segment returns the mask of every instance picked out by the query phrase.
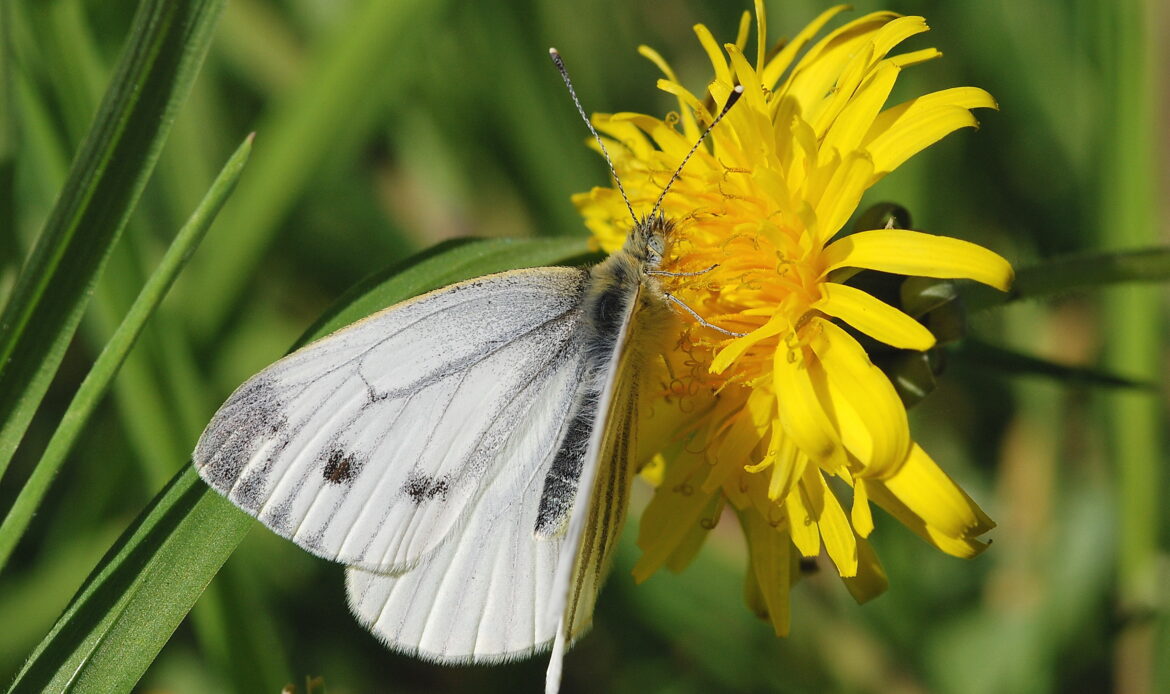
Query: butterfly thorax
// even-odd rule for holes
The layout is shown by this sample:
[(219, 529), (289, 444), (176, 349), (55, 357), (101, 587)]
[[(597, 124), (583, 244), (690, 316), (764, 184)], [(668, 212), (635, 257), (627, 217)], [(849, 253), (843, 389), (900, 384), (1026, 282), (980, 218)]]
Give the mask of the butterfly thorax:
[(661, 304), (662, 290), (652, 272), (661, 266), (666, 240), (672, 230), (672, 223), (660, 214), (641, 219), (633, 228), (621, 248), (590, 271), (590, 285), (583, 302), (583, 310), (587, 328), (591, 333), (596, 346), (607, 355), (629, 313), (631, 303), (640, 299)]
[(536, 536), (552, 536), (562, 532), (578, 492), (577, 486), (586, 444), (600, 414), (604, 420), (606, 413), (598, 412), (598, 400), (608, 377), (613, 378), (615, 369), (621, 372), (618, 377), (632, 384), (637, 382), (647, 355), (647, 345), (658, 345), (657, 338), (672, 315), (663, 298), (663, 291), (652, 272), (661, 264), (665, 241), (672, 224), (659, 214), (639, 221), (630, 232), (623, 247), (590, 270), (582, 300), (582, 320), (579, 326), (587, 356), (582, 364), (581, 389), (578, 401), (544, 488), (536, 530)]

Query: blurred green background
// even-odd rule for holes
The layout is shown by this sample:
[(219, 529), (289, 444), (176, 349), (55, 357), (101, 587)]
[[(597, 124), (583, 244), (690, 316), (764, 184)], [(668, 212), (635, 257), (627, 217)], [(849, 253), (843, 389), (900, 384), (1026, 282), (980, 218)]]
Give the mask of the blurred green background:
[[(8, 507), (94, 357), (224, 160), (250, 131), (257, 131), (254, 154), (242, 182), (125, 366), (0, 579), (0, 679), (16, 672), (107, 548), (182, 465), (209, 416), (239, 382), (277, 357), (350, 285), (444, 239), (465, 236), (583, 235), (586, 231), (568, 196), (608, 180), (545, 50), (561, 49), (586, 110), (666, 113), (675, 102), (654, 88), (657, 70), (634, 52), (641, 42), (658, 49), (691, 88), (700, 92), (710, 70), (690, 27), (705, 22), (720, 40), (732, 41), (745, 4), (695, 0), (483, 3), (449, 0), (229, 0), (207, 59), (46, 400), (0, 488), (0, 511)], [(1161, 385), (1156, 392), (1113, 391), (1006, 371), (958, 354), (932, 399), (913, 411), (915, 436), (999, 523), (991, 549), (972, 562), (941, 556), (888, 517), (879, 516), (873, 541), (890, 575), (891, 590), (869, 605), (856, 606), (828, 568), (807, 577), (793, 592), (792, 636), (780, 640), (742, 604), (745, 551), (733, 518), (724, 519), (691, 569), (634, 586), (628, 570), (636, 557), (631, 526), (590, 634), (567, 657), (564, 691), (1009, 692), (1170, 691), (1165, 431), (1166, 291), (1149, 285), (1072, 295), (974, 316), (972, 331), (986, 342), (1066, 364), (1096, 366)], [(1170, 13), (1158, 0), (861, 2), (850, 17), (878, 8), (925, 16), (934, 30), (907, 43), (904, 50), (936, 45), (946, 57), (904, 72), (892, 101), (951, 86), (980, 85), (999, 99), (1002, 111), (980, 113), (981, 131), (959, 131), (883, 180), (862, 204), (893, 199), (911, 209), (917, 228), (979, 241), (1022, 267), (1065, 254), (1166, 243), (1167, 90), (1162, 87)], [(319, 674), (330, 693), (537, 689), (547, 658), (496, 667), (441, 668), (391, 654), (352, 620), (344, 603), (343, 571), (256, 527), (139, 684), (142, 692), (270, 692)], [(3, 88), (0, 104), (0, 299), (5, 298), (89, 125), (137, 6), (125, 0), (0, 0)], [(767, 3), (770, 41), (794, 34), (829, 3), (788, 0)]]

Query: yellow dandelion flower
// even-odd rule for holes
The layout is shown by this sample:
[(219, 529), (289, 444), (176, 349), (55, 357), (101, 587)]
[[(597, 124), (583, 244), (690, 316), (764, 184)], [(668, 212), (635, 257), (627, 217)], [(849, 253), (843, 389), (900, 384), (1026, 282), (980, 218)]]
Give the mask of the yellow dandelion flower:
[[(900, 70), (941, 55), (933, 48), (889, 55), (903, 40), (928, 30), (925, 19), (882, 12), (865, 15), (813, 40), (844, 6), (833, 7), (777, 50), (766, 51), (763, 3), (755, 3), (760, 36), (753, 61), (745, 54), (750, 18), (746, 12), (736, 42), (720, 46), (704, 25), (694, 27), (715, 73), (702, 97), (687, 90), (656, 51), (639, 49), (665, 73), (657, 87), (677, 97), (680, 111), (664, 119), (633, 113), (594, 116), (636, 212), (648, 212), (678, 164), (737, 84), (745, 94), (713, 131), (670, 189), (661, 208), (677, 225), (663, 264), (666, 290), (724, 333), (680, 313), (685, 329), (664, 363), (663, 392), (671, 404), (652, 426), (672, 429), (654, 498), (643, 516), (636, 578), (642, 580), (664, 565), (678, 570), (688, 562), (727, 502), (734, 507), (749, 539), (748, 602), (782, 634), (788, 630), (788, 593), (798, 556), (816, 557), (824, 550), (855, 597), (863, 601), (885, 589), (885, 575), (866, 539), (873, 528), (871, 501), (944, 552), (970, 558), (985, 547), (979, 536), (995, 525), (911, 438), (904, 406), (888, 378), (872, 363), (851, 330), (900, 349), (928, 350), (936, 340), (922, 323), (847, 282), (860, 269), (934, 278), (968, 278), (1006, 291), (1014, 274), (1002, 257), (973, 243), (904, 229), (877, 229), (839, 236), (867, 189), (919, 151), (955, 130), (977, 125), (971, 109), (997, 107), (989, 93), (970, 87), (943, 90), (886, 107)], [(573, 198), (600, 245), (611, 252), (622, 244), (630, 224), (625, 204), (616, 189), (599, 188)]]

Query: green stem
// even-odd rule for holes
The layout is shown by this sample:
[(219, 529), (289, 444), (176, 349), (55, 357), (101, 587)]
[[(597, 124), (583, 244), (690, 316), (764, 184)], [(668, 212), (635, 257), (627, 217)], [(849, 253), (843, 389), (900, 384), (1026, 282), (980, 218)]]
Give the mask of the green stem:
[[(1164, 510), (1162, 477), (1164, 413), (1155, 394), (1119, 391), (1106, 397), (1111, 454), (1116, 466), (1116, 508), (1119, 515), (1117, 570), (1118, 599), (1123, 624), (1116, 652), (1119, 691), (1153, 691), (1155, 623), (1145, 617), (1158, 611), (1160, 590), (1158, 579), (1158, 535)], [(1122, 0), (1108, 5), (1101, 36), (1112, 89), (1101, 101), (1113, 109), (1105, 113), (1104, 161), (1101, 212), (1102, 245), (1132, 248), (1157, 243), (1158, 218), (1155, 189), (1157, 179), (1155, 119), (1157, 84), (1151, 38), (1152, 4), (1141, 0)], [(1163, 330), (1158, 290), (1154, 287), (1127, 286), (1106, 295), (1104, 335), (1108, 336), (1105, 367), (1157, 381)]]

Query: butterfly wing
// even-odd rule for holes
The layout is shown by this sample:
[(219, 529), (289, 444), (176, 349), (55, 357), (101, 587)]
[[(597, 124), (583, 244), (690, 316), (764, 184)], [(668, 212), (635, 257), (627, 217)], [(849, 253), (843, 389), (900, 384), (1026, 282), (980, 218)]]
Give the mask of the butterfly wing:
[(547, 456), (540, 442), (557, 442), (575, 397), (575, 385), (584, 357), (575, 339), (586, 272), (564, 267), (507, 272), (454, 285), (393, 307), (343, 329), (280, 360), (242, 385), (218, 411), (198, 442), (193, 459), (204, 480), (277, 533), (319, 556), (383, 573), (405, 572), (438, 550), (474, 507), (496, 508), (537, 472)]
[[(546, 624), (547, 607), (553, 592), (553, 579), (564, 542), (561, 537), (535, 538), (533, 533), (539, 509), (537, 502), (562, 436), (553, 428), (565, 426), (566, 411), (559, 421), (543, 421), (516, 435), (512, 448), (541, 460), (538, 466), (508, 464), (484, 494), (464, 525), (422, 565), (401, 575), (385, 575), (352, 568), (347, 571), (347, 591), (351, 610), (363, 624), (395, 650), (440, 662), (492, 662), (521, 657), (546, 648), (555, 633), (555, 625)], [(566, 368), (552, 378), (543, 404), (559, 408), (576, 397), (582, 375)]]
[[(623, 339), (618, 334), (599, 363), (595, 352), (570, 378), (574, 385), (549, 391), (549, 402), (558, 402), (575, 387), (575, 407), (552, 448), (538, 447), (544, 457), (540, 466), (507, 475), (508, 483), (498, 482), (488, 490), (464, 526), (423, 565), (397, 576), (354, 569), (347, 571), (347, 590), (352, 611), (364, 625), (396, 650), (439, 662), (493, 662), (521, 657), (546, 649), (561, 631), (573, 640), (589, 626), (595, 601), (624, 517), (632, 478), (637, 381), (632, 360), (623, 358)], [(535, 430), (521, 448), (536, 450), (548, 431)], [(631, 327), (632, 309), (613, 325), (623, 335)], [(566, 524), (555, 521), (564, 512), (571, 514)], [(591, 346), (586, 338), (580, 343), (587, 353)], [(557, 574), (563, 564), (573, 571)]]

